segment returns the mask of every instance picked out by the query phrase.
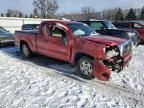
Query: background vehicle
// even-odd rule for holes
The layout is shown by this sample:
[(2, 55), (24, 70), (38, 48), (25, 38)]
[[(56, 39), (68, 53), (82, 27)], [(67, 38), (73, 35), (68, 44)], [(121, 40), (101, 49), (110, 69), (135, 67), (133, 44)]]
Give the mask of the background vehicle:
[(101, 80), (109, 80), (111, 73), (111, 71), (115, 71), (119, 72), (124, 68), (122, 67), (126, 66), (132, 57), (132, 46), (131, 41), (128, 41), (124, 39), (116, 38), (108, 36), (103, 36), (98, 34), (88, 26), (85, 24), (78, 22), (67, 21), (55, 20), (48, 20), (50, 21), (45, 21), (40, 24), (40, 27), (38, 31), (34, 30), (35, 31), (16, 31), (15, 34), (15, 44), (20, 47), (21, 54), (25, 57), (30, 57), (32, 53), (37, 53), (54, 58), (65, 61), (77, 66), (81, 74), (86, 78), (90, 79), (94, 77), (96, 77)]
[(89, 25), (89, 26), (97, 32), (104, 35), (110, 35), (114, 37), (118, 37), (126, 39), (128, 39), (132, 40), (132, 41), (134, 45), (138, 45), (139, 41), (138, 36), (139, 38), (138, 34), (139, 35), (135, 30), (131, 30), (119, 29), (114, 26), (111, 22), (107, 21), (100, 21), (95, 20), (93, 21), (79, 21), (87, 24)]
[(6, 44), (13, 44), (14, 46), (14, 38), (13, 34), (8, 31), (4, 28), (0, 26), (0, 46), (2, 46)]
[(144, 21), (123, 21), (121, 22), (113, 22), (114, 25), (119, 28), (123, 28), (132, 29), (138, 31), (140, 35), (139, 34), (139, 38), (141, 42), (144, 42)]
[(39, 24), (26, 24), (22, 25), (22, 30), (37, 30), (39, 26)]

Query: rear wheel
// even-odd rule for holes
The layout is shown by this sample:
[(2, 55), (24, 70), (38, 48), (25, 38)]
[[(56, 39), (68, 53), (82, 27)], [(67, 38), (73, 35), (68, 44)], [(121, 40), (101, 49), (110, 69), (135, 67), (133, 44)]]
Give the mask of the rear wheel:
[(26, 43), (25, 43), (21, 45), (21, 52), (23, 57), (28, 58), (32, 55), (32, 53), (29, 47)]
[(94, 66), (93, 63), (93, 59), (92, 59), (88, 57), (84, 57), (80, 58), (80, 60), (78, 62), (78, 68), (82, 76), (87, 79), (93, 79), (94, 78), (93, 71), (94, 68), (92, 67)]

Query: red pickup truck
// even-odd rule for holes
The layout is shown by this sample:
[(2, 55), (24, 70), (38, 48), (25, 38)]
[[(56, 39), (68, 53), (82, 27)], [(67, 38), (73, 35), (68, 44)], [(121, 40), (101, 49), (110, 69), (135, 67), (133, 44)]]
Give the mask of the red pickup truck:
[(124, 66), (126, 66), (132, 57), (132, 45), (131, 41), (126, 41), (128, 40), (107, 36), (103, 36), (97, 33), (90, 28), (90, 27), (83, 23), (71, 21), (52, 20), (48, 20), (41, 23), (38, 30), (36, 31), (16, 31), (15, 34), (15, 44), (19, 47), (21, 52), (24, 57), (30, 57), (32, 53), (36, 53), (51, 57), (68, 62), (72, 64), (77, 66), (80, 72), (84, 78), (92, 79), (92, 78), (96, 77), (100, 80), (104, 80), (105, 81), (109, 80), (112, 71), (116, 71), (118, 72), (122, 70)]

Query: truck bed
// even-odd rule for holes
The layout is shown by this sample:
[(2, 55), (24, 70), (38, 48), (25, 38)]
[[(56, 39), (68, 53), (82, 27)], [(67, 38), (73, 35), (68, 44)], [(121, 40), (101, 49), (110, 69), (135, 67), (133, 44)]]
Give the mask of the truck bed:
[(37, 30), (24, 30), (20, 31), (15, 31), (15, 45), (19, 47), (20, 47), (20, 41), (26, 42), (29, 46), (33, 52), (34, 52), (38, 51), (36, 50), (37, 46), (36, 48), (36, 42)]
[(22, 33), (31, 34), (37, 35), (38, 31), (36, 30), (23, 30), (19, 31), (15, 31), (18, 33)]

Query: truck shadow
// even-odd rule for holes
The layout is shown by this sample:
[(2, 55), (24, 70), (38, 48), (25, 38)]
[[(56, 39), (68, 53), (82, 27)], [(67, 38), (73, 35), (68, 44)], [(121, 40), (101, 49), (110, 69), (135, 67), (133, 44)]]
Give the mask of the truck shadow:
[(80, 78), (83, 77), (78, 73), (80, 72), (76, 71), (76, 67), (71, 65), (70, 64), (63, 61), (62, 61), (48, 57), (40, 55), (35, 54), (30, 58), (27, 59), (22, 57), (18, 48), (14, 47), (3, 47), (5, 48), (0, 48), (0, 52), (1, 51), (8, 55), (9, 56), (10, 56), (17, 59), (21, 60), (26, 63), (29, 63), (33, 65), (33, 64), (47, 68), (49, 68), (53, 70), (55, 71), (53, 72), (58, 72), (56, 73), (73, 79), (78, 81), (85, 82), (84, 79)]

